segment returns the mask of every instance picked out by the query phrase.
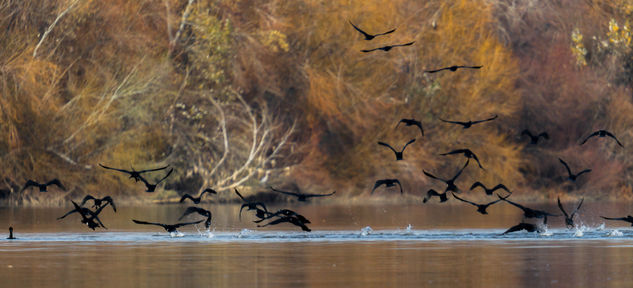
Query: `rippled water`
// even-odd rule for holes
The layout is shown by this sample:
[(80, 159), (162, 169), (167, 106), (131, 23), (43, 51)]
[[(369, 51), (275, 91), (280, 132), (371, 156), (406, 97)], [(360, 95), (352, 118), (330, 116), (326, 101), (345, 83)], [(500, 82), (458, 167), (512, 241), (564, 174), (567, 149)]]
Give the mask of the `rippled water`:
[[(462, 205), (358, 206), (330, 206), (306, 205), (292, 207), (311, 220), (313, 232), (302, 232), (288, 224), (261, 228), (249, 221), (254, 219), (246, 212), (239, 221), (239, 207), (231, 205), (201, 205), (214, 212), (214, 230), (209, 232), (190, 227), (182, 228), (182, 237), (173, 237), (159, 227), (136, 225), (130, 219), (174, 223), (187, 206), (167, 205), (148, 207), (121, 207), (116, 214), (109, 210), (103, 212), (102, 220), (109, 229), (94, 232), (79, 223), (77, 215), (61, 221), (53, 220), (69, 209), (0, 209), (0, 224), (15, 226), (17, 240), (0, 240), (0, 287), (113, 287), (174, 287), (178, 286), (211, 287), (314, 287), (333, 286), (364, 287), (546, 287), (630, 287), (633, 280), (633, 231), (623, 222), (605, 222), (597, 215), (619, 216), (628, 215), (629, 205), (585, 203), (584, 210), (579, 219), (584, 225), (579, 229), (564, 229), (562, 219), (552, 218), (546, 234), (520, 232), (500, 236), (503, 231), (521, 220), (520, 211), (508, 205), (489, 208), (490, 215), (477, 215), (472, 207)], [(547, 209), (556, 211), (552, 204)]]

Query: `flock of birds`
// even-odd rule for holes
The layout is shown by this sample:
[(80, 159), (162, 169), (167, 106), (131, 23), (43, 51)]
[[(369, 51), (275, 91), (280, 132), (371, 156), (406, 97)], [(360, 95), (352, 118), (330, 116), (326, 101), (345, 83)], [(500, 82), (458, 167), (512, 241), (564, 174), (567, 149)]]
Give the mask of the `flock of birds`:
[[(459, 149), (440, 154), (441, 156), (462, 155), (468, 160), (452, 178), (441, 178), (423, 170), (423, 174), (432, 179), (443, 183), (447, 186), (442, 193), (430, 188), (423, 199), (424, 204), (434, 197), (438, 197), (440, 203), (448, 201), (449, 196), (467, 204), (477, 207), (477, 212), (486, 215), (488, 207), (500, 202), (505, 202), (522, 210), (524, 218), (520, 223), (506, 230), (503, 234), (524, 230), (531, 232), (542, 230), (540, 225), (524, 222), (529, 218), (543, 219), (543, 224), (547, 224), (547, 217), (565, 216), (565, 225), (569, 228), (574, 227), (574, 217), (582, 206), (583, 198), (571, 213), (566, 212), (558, 198), (557, 203), (562, 215), (527, 207), (507, 199), (513, 194), (504, 184), (498, 184), (490, 189), (478, 181), (472, 184), (470, 191), (480, 187), (488, 196), (496, 195), (498, 199), (482, 204), (476, 203), (458, 196), (461, 190), (455, 183), (471, 160), (475, 161), (480, 169), (484, 169), (477, 155), (468, 149)], [(238, 215), (241, 221), (242, 210), (253, 211), (259, 228), (284, 223), (289, 223), (298, 227), (307, 232), (312, 230), (305, 224), (310, 224), (309, 220), (302, 215), (289, 209), (282, 209), (271, 213), (263, 202), (249, 201), (235, 188), (236, 195), (243, 201)], [(81, 222), (93, 230), (100, 227), (107, 229), (98, 216), (108, 204), (116, 214), (116, 206), (112, 196), (97, 198), (87, 194), (79, 204), (71, 200), (74, 208), (57, 219), (61, 220), (76, 213), (81, 217)], [(184, 226), (203, 223), (208, 232), (212, 223), (212, 212), (196, 206), (189, 206), (178, 219), (178, 222), (194, 213), (204, 218), (196, 221), (182, 222), (168, 224), (131, 219), (135, 224), (160, 226), (170, 233), (178, 233), (177, 229)], [(144, 183), (147, 192), (154, 192), (159, 184), (171, 175), (173, 168), (154, 183), (150, 183), (143, 175), (146, 173), (166, 170), (169, 166), (136, 171), (110, 167), (100, 164), (102, 168), (128, 174), (130, 178)], [(53, 185), (65, 191), (66, 189), (59, 179), (53, 179), (45, 183), (41, 183), (28, 179), (21, 191), (36, 186), (40, 192), (47, 192), (47, 187)], [(326, 197), (334, 195), (336, 191), (326, 194), (309, 194), (279, 190), (269, 186), (271, 191), (295, 197), (302, 202), (314, 197)], [(487, 119), (462, 121), (438, 119), (443, 122), (462, 126), (463, 129), (468, 129), (475, 125), (495, 120), (499, 117), (495, 115)], [(379, 140), (378, 144), (391, 150), (395, 155), (396, 161), (404, 160), (404, 150), (417, 140), (413, 137), (398, 150), (389, 144)], [(199, 204), (205, 194), (218, 194), (215, 190), (208, 188), (196, 196), (184, 194), (178, 202), (183, 203), (188, 200), (195, 204)], [(398, 179), (380, 179), (375, 182), (371, 193), (381, 186), (390, 187), (399, 186), (400, 194), (404, 193), (401, 183)], [(612, 132), (604, 130), (598, 130), (586, 137), (579, 145), (585, 144), (591, 137), (611, 137), (619, 146), (624, 147)], [(447, 71), (455, 72), (459, 69), (479, 69), (484, 66), (455, 65), (426, 71), (428, 73)], [(528, 137), (532, 145), (537, 145), (541, 138), (548, 140), (549, 136), (546, 131), (535, 135), (527, 129), (520, 134)], [(581, 175), (591, 172), (590, 168), (576, 173), (572, 172), (565, 160), (558, 158), (567, 171), (569, 181), (575, 182)], [(369, 41), (377, 37), (393, 33), (396, 29), (376, 34), (369, 34), (349, 21), (353, 28), (364, 36), (364, 40)], [(387, 52), (394, 48), (414, 45), (413, 41), (408, 43), (388, 45), (376, 48), (360, 50), (365, 53), (381, 50)], [(396, 130), (400, 124), (418, 127), (424, 138), (424, 130), (420, 120), (404, 118), (397, 123)], [(608, 220), (626, 221), (633, 225), (633, 216), (622, 217), (601, 217)], [(16, 239), (13, 234), (13, 227), (9, 227), (9, 239)], [(499, 190), (505, 190), (505, 197), (495, 192)], [(92, 200), (91, 209), (85, 206)], [(262, 221), (269, 221), (263, 225)]]

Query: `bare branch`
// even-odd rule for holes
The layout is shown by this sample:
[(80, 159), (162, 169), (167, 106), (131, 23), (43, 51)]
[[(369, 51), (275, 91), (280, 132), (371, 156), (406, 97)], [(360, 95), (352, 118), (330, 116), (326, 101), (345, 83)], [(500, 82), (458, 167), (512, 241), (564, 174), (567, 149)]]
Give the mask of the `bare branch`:
[(175, 46), (175, 45), (179, 39), (185, 26), (186, 20), (191, 12), (191, 7), (193, 3), (196, 0), (188, 0), (188, 3), (182, 16), (178, 31), (176, 33), (172, 41), (170, 46)]
[(50, 33), (63, 16), (72, 10), (79, 1), (80, 0), (74, 0), (69, 6), (68, 8), (58, 15), (56, 19), (53, 22), (46, 30), (43, 34), (35, 48), (33, 52), (33, 58), (37, 57), (37, 53), (39, 48)]

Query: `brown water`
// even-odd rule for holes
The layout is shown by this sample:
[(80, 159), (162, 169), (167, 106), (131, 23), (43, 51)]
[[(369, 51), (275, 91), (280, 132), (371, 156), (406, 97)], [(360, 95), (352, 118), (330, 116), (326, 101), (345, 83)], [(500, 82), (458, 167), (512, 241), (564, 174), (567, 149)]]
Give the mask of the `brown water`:
[[(633, 233), (624, 223), (608, 223), (605, 229), (596, 228), (603, 222), (597, 215), (622, 216), (630, 212), (627, 205), (585, 203), (580, 219), (588, 226), (581, 237), (562, 227), (562, 219), (552, 219), (550, 225), (552, 235), (546, 236), (524, 232), (500, 236), (504, 229), (521, 221), (520, 212), (508, 205), (492, 206), (489, 215), (476, 214), (473, 207), (460, 205), (392, 206), (299, 206), (295, 209), (311, 220), (312, 233), (304, 233), (287, 224), (259, 229), (249, 221), (253, 219), (248, 212), (243, 214), (242, 222), (238, 220), (239, 206), (201, 205), (213, 211), (215, 230), (212, 237), (203, 236), (194, 228), (183, 228), (184, 237), (171, 237), (159, 227), (135, 225), (130, 218), (151, 221), (175, 222), (186, 206), (168, 205), (149, 207), (121, 207), (116, 215), (110, 210), (103, 212), (102, 220), (109, 229), (93, 232), (79, 223), (78, 216), (70, 216), (62, 221), (53, 220), (69, 209), (0, 209), (0, 224), (15, 226), (17, 241), (0, 240), (0, 287), (317, 287), (630, 287), (633, 283)], [(616, 228), (623, 234), (613, 237), (606, 236)]]

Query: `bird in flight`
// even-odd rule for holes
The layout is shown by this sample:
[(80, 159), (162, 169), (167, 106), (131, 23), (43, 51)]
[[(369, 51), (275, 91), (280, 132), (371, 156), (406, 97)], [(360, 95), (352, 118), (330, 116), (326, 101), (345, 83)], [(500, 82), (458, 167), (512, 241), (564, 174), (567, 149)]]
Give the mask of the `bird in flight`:
[(166, 224), (149, 222), (132, 219), (133, 222), (137, 224), (148, 225), (154, 225), (163, 227), (167, 232), (172, 233), (178, 233), (177, 228), (178, 228), (189, 225), (197, 224), (202, 222), (205, 220), (201, 220), (193, 222), (189, 222), (173, 224)]
[(365, 53), (370, 52), (377, 50), (381, 50), (386, 52), (391, 50), (392, 48), (396, 47), (409, 46), (415, 43), (414, 41), (409, 43), (399, 44), (389, 45), (372, 49), (365, 50), (365, 49), (360, 51)]
[(212, 194), (216, 194), (218, 193), (214, 190), (210, 188), (206, 188), (206, 189), (202, 191), (198, 197), (194, 197), (189, 194), (184, 194), (181, 198), (179, 202), (179, 203), (183, 203), (186, 199), (190, 199), (194, 204), (198, 204), (201, 202), (202, 196), (206, 193)]
[(359, 28), (350, 21), (352, 20), (348, 20), (350, 24), (354, 27), (354, 29), (361, 33), (365, 38), (364, 40), (371, 40), (378, 36), (389, 34), (394, 32), (397, 29), (393, 29), (383, 33), (375, 34), (369, 34)]
[(566, 226), (570, 229), (574, 227), (574, 224), (573, 219), (575, 215), (582, 205), (584, 200), (584, 198), (582, 198), (575, 210), (570, 214), (567, 214), (567, 213), (564, 209), (560, 201), (560, 199), (558, 196), (557, 200), (558, 206), (564, 215), (565, 219)]
[(600, 217), (604, 219), (609, 220), (623, 221), (631, 223), (633, 227), (633, 216), (629, 215), (626, 216), (628, 217), (623, 217), (615, 218), (600, 216)]
[(241, 214), (243, 209), (247, 207), (247, 211), (254, 210), (256, 210), (256, 217), (260, 218), (261, 219), (267, 216), (269, 213), (265, 205), (261, 202), (250, 202), (245, 199), (239, 192), (236, 188), (234, 188), (235, 192), (239, 197), (245, 203), (241, 205), (239, 214), (239, 218), (241, 221)]
[(511, 194), (512, 194), (504, 184), (499, 184), (490, 189), (489, 189), (484, 185), (480, 182), (475, 182), (470, 188), (471, 192), (474, 188), (480, 187), (485, 190), (486, 195), (492, 195), (495, 190), (501, 189), (506, 191)]
[(433, 189), (429, 189), (427, 192), (427, 193), (423, 200), (423, 203), (425, 203), (433, 197), (439, 197), (440, 201), (440, 203), (445, 202), (448, 200), (447, 195), (448, 192), (445, 191), (444, 193), (439, 193)]
[[(486, 204), (478, 204), (461, 198), (456, 195), (453, 194), (453, 197), (463, 202), (473, 205), (477, 207), (477, 212), (484, 215), (488, 214), (486, 210), (488, 207), (500, 201), (502, 201), (502, 199), (498, 199), (494, 201), (490, 202)], [(507, 195), (504, 199), (510, 196), (511, 195)]]
[(278, 190), (272, 187), (269, 187), (272, 191), (280, 193), (297, 197), (297, 201), (305, 202), (308, 198), (313, 197), (325, 197), (335, 195), (336, 191), (326, 194), (308, 194), (293, 192)]
[(112, 208), (115, 213), (116, 211), (116, 207), (114, 202), (111, 196), (106, 196), (102, 198), (96, 198), (91, 195), (86, 195), (82, 201), (79, 206), (83, 206), (87, 201), (92, 200), (94, 201), (92, 207), (96, 209), (98, 209), (102, 206), (111, 205)]
[(576, 174), (573, 174), (570, 169), (568, 165), (565, 161), (560, 158), (559, 159), (559, 160), (565, 167), (568, 173), (568, 179), (573, 182), (576, 182), (577, 178), (581, 175), (592, 171), (591, 169), (586, 169)]
[(56, 220), (60, 220), (73, 213), (78, 212), (82, 218), (81, 223), (86, 224), (90, 229), (94, 230), (100, 226), (107, 229), (100, 220), (98, 216), (102, 210), (106, 205), (101, 206), (95, 211), (90, 210), (89, 208), (81, 207), (75, 202), (71, 200), (74, 207), (75, 208)]
[(445, 155), (463, 154), (466, 158), (470, 159), (474, 159), (478, 164), (478, 165), (480, 168), (485, 170), (480, 163), (480, 162), (477, 156), (471, 150), (467, 149), (459, 149), (445, 153), (441, 154), (438, 155), (447, 156)]
[(623, 146), (613, 133), (610, 132), (606, 130), (599, 130), (597, 131), (596, 131), (591, 134), (582, 141), (580, 145), (586, 144), (585, 143), (586, 141), (592, 137), (596, 136), (601, 137), (607, 137), (607, 136), (612, 138), (616, 141), (619, 146), (623, 147)]
[(521, 134), (521, 136), (527, 135), (530, 139), (530, 144), (537, 145), (541, 137), (547, 140), (549, 139), (549, 136), (547, 132), (543, 132), (537, 135), (533, 135), (528, 129), (524, 129)]
[(181, 220), (188, 215), (192, 214), (193, 213), (197, 213), (202, 216), (207, 217), (205, 221), (204, 225), (206, 229), (209, 229), (211, 225), (212, 215), (212, 213), (208, 210), (202, 208), (191, 206), (186, 209), (182, 216), (177, 220)]
[(534, 224), (521, 222), (521, 223), (510, 228), (503, 233), (501, 234), (504, 235), (513, 232), (522, 231), (520, 230), (525, 230), (528, 232), (532, 232), (539, 231), (538, 227), (535, 225)]
[(461, 68), (472, 69), (479, 69), (483, 67), (484, 66), (448, 66), (450, 67), (439, 68), (441, 69), (431, 70), (426, 71), (424, 72), (430, 73), (434, 73), (439, 72), (444, 70), (448, 70), (452, 72), (454, 72)]
[(149, 169), (137, 171), (136, 171), (133, 167), (131, 171), (129, 170), (122, 169), (109, 167), (101, 164), (100, 162), (99, 164), (101, 167), (106, 169), (113, 170), (125, 173), (130, 175), (129, 179), (130, 178), (132, 178), (137, 182), (142, 180), (141, 174), (144, 173), (155, 171), (163, 170), (169, 167), (169, 165), (162, 167), (153, 169)]
[(386, 186), (384, 187), (392, 187), (396, 185), (397, 183), (400, 188), (400, 193), (403, 194), (403, 190), (400, 181), (397, 179), (382, 179), (376, 181), (374, 186), (370, 194), (374, 194), (373, 193), (379, 186), (384, 185)]
[(420, 121), (413, 119), (408, 119), (402, 118), (398, 123), (395, 128), (396, 129), (398, 128), (399, 124), (404, 123), (406, 127), (407, 126), (416, 126), (418, 127), (420, 131), (422, 136), (424, 136), (424, 131), (422, 126), (421, 121)]
[(293, 211), (285, 209), (281, 209), (289, 211), (289, 212), (279, 212), (272, 214), (278, 214), (274, 216), (280, 217), (279, 218), (268, 223), (263, 225), (256, 225), (259, 227), (265, 227), (271, 225), (275, 225), (287, 222), (299, 227), (304, 231), (309, 232), (312, 230), (304, 224), (311, 222), (309, 220)]
[(439, 119), (444, 122), (449, 123), (461, 125), (463, 126), (463, 129), (467, 129), (471, 127), (473, 125), (478, 124), (484, 122), (491, 121), (499, 117), (496, 115), (492, 117), (487, 119), (482, 120), (470, 121), (470, 120), (466, 122), (456, 121), (445, 120), (440, 118)]
[(30, 179), (29, 178), (25, 184), (25, 185), (21, 191), (23, 191), (32, 186), (38, 187), (39, 188), (39, 192), (47, 192), (47, 186), (54, 185), (58, 186), (58, 187), (64, 191), (66, 191), (66, 189), (62, 184), (57, 178), (55, 178), (45, 183), (41, 184)]
[(562, 216), (560, 215), (552, 214), (548, 212), (545, 211), (532, 209), (506, 199), (507, 197), (504, 198), (497, 194), (497, 195), (501, 200), (521, 209), (524, 213), (524, 218), (542, 218), (544, 219), (543, 224), (547, 224), (547, 216)]
[(408, 145), (416, 141), (416, 139), (414, 138), (407, 142), (401, 150), (402, 151), (396, 151), (393, 147), (386, 143), (382, 142), (379, 141), (378, 144), (386, 147), (390, 149), (395, 153), (396, 159), (397, 160), (403, 160), (403, 153), (405, 149), (406, 149)]
[(145, 185), (147, 189), (145, 192), (150, 192), (148, 193), (155, 192), (156, 187), (172, 173), (174, 169), (172, 167), (164, 177), (159, 180), (158, 180), (156, 184), (150, 184), (146, 179), (141, 176), (139, 176), (141, 180)]
[(461, 168), (453, 178), (449, 179), (443, 179), (435, 176), (423, 170), (423, 173), (427, 176), (433, 179), (441, 181), (447, 184), (447, 187), (444, 192), (450, 191), (455, 192), (460, 192), (458, 187), (454, 183), (457, 179), (462, 173), (464, 169), (468, 166), (469, 160), (467, 160), (466, 164)]
[(256, 223), (259, 223), (265, 220), (270, 219), (274, 217), (296, 217), (301, 223), (306, 224), (310, 224), (311, 222), (306, 218), (302, 215), (294, 211), (287, 209), (281, 209), (274, 213), (268, 213), (268, 215), (260, 220), (253, 221)]

